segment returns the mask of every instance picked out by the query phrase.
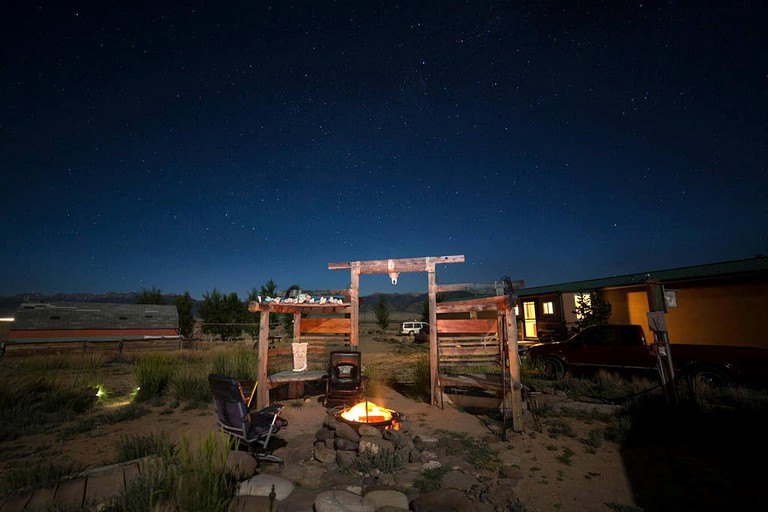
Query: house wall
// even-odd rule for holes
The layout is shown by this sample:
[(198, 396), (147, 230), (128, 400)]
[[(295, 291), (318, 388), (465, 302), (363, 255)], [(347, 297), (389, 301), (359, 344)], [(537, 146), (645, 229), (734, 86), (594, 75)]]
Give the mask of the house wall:
[(668, 309), (667, 323), (671, 343), (692, 343), (740, 346), (751, 346), (768, 348), (768, 330), (766, 330), (765, 316), (768, 311), (768, 282), (733, 282), (727, 283), (717, 282), (708, 284), (667, 285), (667, 289), (676, 289), (678, 307)]

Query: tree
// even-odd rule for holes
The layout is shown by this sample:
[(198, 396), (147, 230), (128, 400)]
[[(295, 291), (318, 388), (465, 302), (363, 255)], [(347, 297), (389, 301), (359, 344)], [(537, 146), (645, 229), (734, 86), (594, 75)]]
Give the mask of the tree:
[(592, 325), (600, 325), (608, 323), (612, 310), (611, 304), (600, 296), (597, 291), (593, 290), (589, 292), (579, 292), (576, 296), (576, 308), (573, 312), (577, 317), (576, 326), (572, 329), (572, 333), (579, 332)]
[(222, 295), (216, 288), (210, 293), (207, 292), (203, 294), (203, 300), (200, 307), (200, 314), (203, 321), (203, 332), (221, 336), (222, 340), (230, 340), (238, 337), (242, 334), (243, 328), (246, 319), (247, 307), (242, 303), (234, 292), (227, 296)]
[[(255, 312), (246, 311), (245, 316), (245, 321), (247, 325), (245, 325), (243, 330), (252, 337), (258, 336), (261, 316), (259, 312)], [(254, 287), (249, 293), (247, 299), (247, 304), (254, 302), (258, 302), (258, 297), (260, 293), (258, 289)]]
[(383, 294), (379, 295), (379, 299), (374, 311), (377, 319), (377, 323), (382, 329), (386, 329), (389, 324), (389, 307), (387, 302)]
[(194, 326), (193, 305), (193, 301), (188, 291), (185, 291), (184, 294), (175, 298), (174, 303), (177, 309), (179, 320), (179, 329), (182, 336), (189, 337), (192, 335)]
[(166, 305), (167, 302), (160, 289), (153, 286), (151, 290), (143, 289), (137, 296), (136, 300), (136, 304)]

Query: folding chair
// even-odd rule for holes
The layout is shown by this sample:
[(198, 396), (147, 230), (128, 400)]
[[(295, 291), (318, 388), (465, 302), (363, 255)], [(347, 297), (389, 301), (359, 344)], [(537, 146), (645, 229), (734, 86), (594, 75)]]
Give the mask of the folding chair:
[(240, 383), (236, 378), (217, 374), (209, 374), (208, 379), (213, 394), (218, 427), (225, 433), (236, 438), (239, 444), (247, 446), (248, 452), (258, 461), (264, 461), (282, 463), (283, 459), (271, 454), (269, 444), (272, 437), (282, 428), (287, 426), (287, 421), (279, 415), (284, 405), (276, 403), (257, 411), (250, 411), (248, 402), (245, 397)]
[(361, 359), (361, 353), (357, 351), (332, 351), (330, 354), (329, 377), (326, 383), (325, 404), (327, 408), (329, 402), (346, 405), (352, 405), (362, 400), (364, 389), (364, 381), (362, 376)]

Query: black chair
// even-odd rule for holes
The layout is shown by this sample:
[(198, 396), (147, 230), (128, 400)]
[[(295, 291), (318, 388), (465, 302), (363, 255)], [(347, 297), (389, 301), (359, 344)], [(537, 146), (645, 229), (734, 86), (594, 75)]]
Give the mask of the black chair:
[(269, 444), (272, 436), (288, 425), (287, 421), (278, 415), (284, 406), (278, 403), (273, 404), (263, 409), (256, 411), (249, 411), (249, 400), (245, 398), (240, 382), (236, 378), (217, 374), (209, 374), (208, 379), (213, 395), (217, 420), (217, 424), (222, 431), (238, 440), (239, 445), (245, 445), (248, 451), (258, 461), (264, 461), (282, 463), (283, 459), (271, 454)]
[(362, 400), (364, 392), (364, 380), (362, 376), (361, 359), (361, 353), (357, 351), (332, 351), (330, 354), (329, 377), (326, 383), (325, 403), (326, 407), (331, 403), (338, 405), (352, 405)]

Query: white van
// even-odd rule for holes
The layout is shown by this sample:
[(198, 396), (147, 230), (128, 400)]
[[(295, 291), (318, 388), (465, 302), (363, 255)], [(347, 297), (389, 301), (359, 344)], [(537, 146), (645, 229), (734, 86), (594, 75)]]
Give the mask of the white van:
[(412, 336), (416, 334), (424, 327), (428, 327), (430, 325), (426, 322), (416, 321), (408, 321), (402, 323), (401, 330), (400, 334), (404, 335), (408, 335)]

